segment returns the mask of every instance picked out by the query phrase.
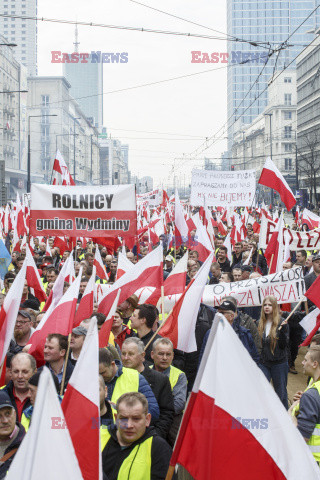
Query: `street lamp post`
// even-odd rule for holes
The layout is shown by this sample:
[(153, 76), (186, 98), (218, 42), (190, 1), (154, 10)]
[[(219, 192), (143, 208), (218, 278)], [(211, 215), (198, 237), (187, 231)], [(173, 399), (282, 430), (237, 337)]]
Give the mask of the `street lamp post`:
[(30, 120), (31, 118), (48, 117), (55, 117), (58, 115), (56, 114), (49, 114), (45, 115), (32, 115), (28, 116), (28, 150), (27, 169), (27, 193), (30, 193), (31, 189), (31, 155), (30, 136)]
[(81, 117), (73, 117), (74, 125), (73, 133), (74, 137), (74, 164), (73, 173), (74, 183), (76, 180), (76, 171), (75, 154), (75, 135), (76, 137), (75, 130), (75, 121), (81, 119)]

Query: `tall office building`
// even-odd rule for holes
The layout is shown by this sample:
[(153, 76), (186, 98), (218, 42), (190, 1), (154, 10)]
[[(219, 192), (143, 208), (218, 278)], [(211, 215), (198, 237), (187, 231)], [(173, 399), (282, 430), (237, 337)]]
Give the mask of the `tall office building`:
[[(79, 104), (82, 110), (94, 126), (98, 128), (101, 128), (103, 124), (103, 65), (98, 55), (93, 55), (89, 52), (89, 56), (85, 59), (87, 63), (82, 63), (81, 59), (76, 63), (63, 63), (63, 75), (71, 85), (70, 94)], [(77, 25), (76, 27), (74, 47), (74, 52), (79, 52), (78, 32)]]
[[(227, 33), (234, 38), (243, 39), (259, 44), (256, 46), (230, 39), (228, 43), (228, 125), (229, 149), (231, 149), (234, 132), (241, 130), (242, 124), (249, 124), (267, 107), (267, 85), (275, 69), (280, 69), (290, 64), (307, 44), (311, 42), (314, 37), (314, 32), (320, 23), (320, 7), (290, 38), (289, 37), (320, 3), (320, 0), (289, 0), (283, 1), (249, 0), (227, 0)], [(288, 39), (288, 46), (280, 51), (279, 56), (276, 52), (270, 57), (264, 69), (263, 67), (269, 52), (269, 46), (275, 48), (287, 40)], [(295, 66), (295, 61), (290, 66)], [(262, 70), (260, 77), (256, 80)]]
[(0, 33), (6, 38), (9, 43), (13, 43), (17, 45), (14, 49), (14, 53), (16, 60), (26, 66), (27, 70), (28, 76), (37, 76), (37, 21), (20, 18), (15, 18), (15, 16), (37, 17), (37, 0), (1, 0), (0, 5), (0, 14), (9, 16), (0, 16)]

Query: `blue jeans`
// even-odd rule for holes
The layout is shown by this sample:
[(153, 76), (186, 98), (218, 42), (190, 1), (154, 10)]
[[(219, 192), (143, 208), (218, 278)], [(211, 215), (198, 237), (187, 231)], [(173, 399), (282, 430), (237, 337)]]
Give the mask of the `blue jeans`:
[(287, 361), (280, 364), (276, 364), (269, 367), (262, 364), (259, 365), (261, 369), (270, 383), (272, 378), (275, 391), (286, 409), (288, 410), (287, 382), (288, 372), (288, 365)]

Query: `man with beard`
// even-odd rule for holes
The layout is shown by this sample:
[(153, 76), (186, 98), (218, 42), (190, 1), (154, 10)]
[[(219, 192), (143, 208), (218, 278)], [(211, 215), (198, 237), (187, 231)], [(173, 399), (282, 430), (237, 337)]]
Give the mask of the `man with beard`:
[(23, 310), (19, 310), (14, 330), (14, 339), (21, 352), (27, 344), (31, 336), (35, 330), (32, 326), (32, 320), (30, 315), (27, 311)]

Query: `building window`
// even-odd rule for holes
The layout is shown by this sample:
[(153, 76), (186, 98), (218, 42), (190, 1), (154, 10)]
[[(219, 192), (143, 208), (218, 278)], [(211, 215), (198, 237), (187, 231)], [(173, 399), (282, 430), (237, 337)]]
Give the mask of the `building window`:
[(288, 138), (292, 138), (292, 126), (285, 126), (284, 130), (284, 134), (285, 138), (290, 139)]
[(42, 106), (47, 107), (49, 106), (49, 95), (42, 95), (41, 98)]
[(292, 158), (285, 158), (285, 170), (288, 171), (292, 170), (293, 169), (292, 162)]
[(284, 96), (284, 104), (287, 106), (291, 106), (292, 102), (291, 104), (292, 100), (292, 94), (289, 94), (285, 93)]
[(285, 143), (284, 146), (285, 152), (291, 152), (292, 150), (292, 144), (290, 143)]
[(285, 77), (284, 79), (284, 83), (291, 83), (291, 77)]
[(292, 118), (292, 112), (290, 111), (284, 111), (284, 119), (287, 120), (293, 119)]

